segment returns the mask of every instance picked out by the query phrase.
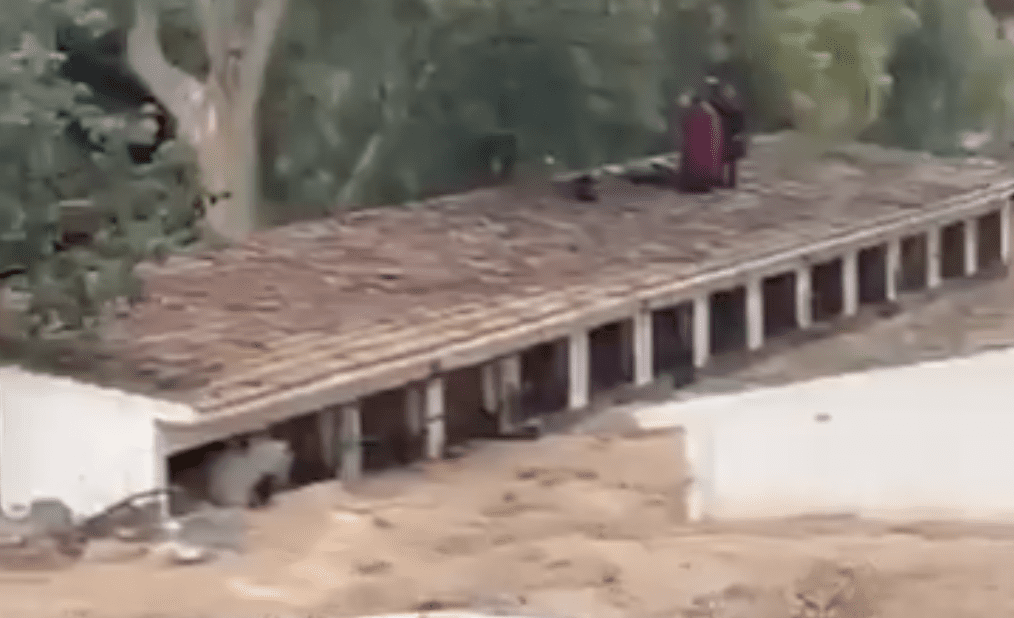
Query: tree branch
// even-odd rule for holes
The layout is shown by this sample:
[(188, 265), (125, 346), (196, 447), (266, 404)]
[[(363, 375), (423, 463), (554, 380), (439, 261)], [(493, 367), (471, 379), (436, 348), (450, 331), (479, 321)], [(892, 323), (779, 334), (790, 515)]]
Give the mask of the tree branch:
[(259, 100), (265, 77), (266, 66), (281, 24), (285, 16), (289, 0), (262, 0), (254, 18), (253, 32), (247, 44), (240, 74), (244, 83), (243, 88), (244, 96), (242, 100), (245, 105), (250, 108), (248, 114), (254, 111)]
[(204, 86), (197, 79), (169, 63), (162, 50), (158, 34), (158, 16), (154, 0), (136, 0), (135, 21), (127, 36), (127, 55), (131, 66), (148, 85), (157, 99), (178, 119), (186, 116), (190, 105), (189, 95)]
[[(210, 63), (210, 74), (220, 80), (225, 69), (228, 52), (228, 16), (231, 16), (231, 12), (221, 8), (222, 0), (197, 0), (201, 19), (202, 35)], [(227, 18), (223, 20), (223, 11)]]

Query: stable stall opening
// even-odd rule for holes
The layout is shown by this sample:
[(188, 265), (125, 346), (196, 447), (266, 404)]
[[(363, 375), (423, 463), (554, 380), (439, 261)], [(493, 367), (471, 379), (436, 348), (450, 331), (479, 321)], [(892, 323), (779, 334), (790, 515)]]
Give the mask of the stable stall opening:
[(446, 444), (450, 446), (461, 444), (475, 438), (494, 436), (497, 431), (497, 421), (494, 410), (486, 411), (484, 401), (482, 383), (482, 369), (479, 365), (458, 369), (447, 373), (444, 378), (444, 395)]
[(918, 291), (924, 289), (927, 283), (928, 245), (926, 235), (921, 234), (902, 238), (900, 244), (900, 271), (898, 279), (899, 291), (906, 292)]
[(769, 277), (763, 280), (762, 286), (763, 300), (764, 334), (766, 338), (774, 337), (796, 329), (797, 322), (795, 296), (796, 290), (796, 275), (792, 271), (780, 275)]
[(859, 300), (860, 304), (874, 304), (883, 302), (887, 300), (887, 244), (861, 249), (858, 254), (858, 272)]
[(294, 456), (290, 479), (293, 486), (300, 486), (330, 478), (332, 474), (326, 462), (318, 417), (315, 412), (288, 419), (271, 426), (269, 430), (271, 437), (288, 442)]
[(673, 377), (674, 387), (678, 388), (693, 382), (694, 378), (692, 326), (693, 328), (693, 303), (687, 302), (671, 308), (664, 309), (653, 312), (652, 317), (653, 349), (653, 373), (657, 376), (668, 375)]
[(833, 319), (841, 314), (843, 310), (843, 284), (842, 277), (843, 263), (841, 257), (833, 260), (815, 265), (811, 270), (812, 298), (812, 316), (815, 321), (825, 321)]
[(942, 278), (947, 279), (959, 278), (965, 276), (965, 249), (964, 222), (958, 222), (945, 226), (940, 230), (941, 240), (940, 270)]
[(184, 492), (170, 494), (169, 511), (171, 515), (178, 516), (194, 510), (200, 502), (210, 502), (207, 471), (213, 460), (227, 448), (224, 441), (216, 441), (172, 455), (168, 459), (168, 478), (170, 487), (179, 487)]
[(633, 325), (631, 319), (618, 322), (610, 323), (589, 331), (590, 376), (590, 389), (593, 394), (609, 390), (633, 381)]
[(710, 342), (712, 352), (716, 354), (741, 350), (745, 349), (747, 344), (746, 291), (745, 286), (740, 286), (731, 290), (718, 291), (711, 295), (711, 313)]
[(981, 269), (994, 268), (1002, 263), (1001, 246), (1002, 216), (999, 210), (983, 215), (977, 219), (978, 251), (978, 263)]
[(522, 380), (520, 417), (524, 420), (537, 416), (567, 409), (569, 384), (568, 373), (569, 352), (567, 338), (553, 341), (534, 346), (521, 353), (521, 375)]
[(422, 457), (423, 437), (411, 434), (407, 413), (407, 391), (403, 387), (372, 394), (363, 398), (360, 402), (363, 471), (383, 470), (408, 464)]

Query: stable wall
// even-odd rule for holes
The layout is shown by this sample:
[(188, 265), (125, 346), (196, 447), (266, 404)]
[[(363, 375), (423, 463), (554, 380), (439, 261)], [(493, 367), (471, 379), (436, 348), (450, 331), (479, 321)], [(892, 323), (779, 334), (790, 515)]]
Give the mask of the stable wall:
[(30, 373), (14, 367), (0, 367), (0, 508), (5, 515), (17, 516), (35, 499), (56, 498), (66, 503), (77, 516), (93, 514), (131, 494), (164, 486), (166, 458), (161, 451), (161, 439), (154, 418), (172, 412), (173, 404), (82, 383), (66, 378)]
[(930, 519), (1007, 520), (1014, 515), (1014, 449), (1010, 446), (1014, 430), (1010, 376), (1014, 375), (1014, 351), (1008, 350), (949, 360), (845, 375), (786, 386), (648, 407), (635, 414), (645, 429), (679, 425), (686, 427), (691, 473), (696, 478), (689, 504), (697, 518), (740, 519), (825, 514), (846, 514), (899, 520)]

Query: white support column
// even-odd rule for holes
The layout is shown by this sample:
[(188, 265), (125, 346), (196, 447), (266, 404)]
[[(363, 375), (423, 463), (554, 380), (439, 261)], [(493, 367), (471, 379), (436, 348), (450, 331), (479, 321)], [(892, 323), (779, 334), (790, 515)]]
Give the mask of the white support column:
[(636, 362), (634, 358), (635, 351), (634, 346), (635, 333), (634, 328), (635, 327), (634, 320), (623, 320), (619, 322), (619, 343), (620, 367), (625, 373), (628, 369), (634, 371)]
[(859, 305), (859, 286), (858, 251), (850, 251), (842, 257), (842, 283), (843, 315), (847, 317), (855, 315), (858, 311)]
[(588, 406), (590, 398), (590, 349), (589, 334), (587, 330), (583, 329), (569, 336), (569, 370), (568, 375), (569, 391), (568, 408), (573, 409), (581, 409)]
[(693, 304), (692, 326), (693, 332), (693, 351), (694, 367), (699, 368), (706, 366), (711, 354), (711, 306), (709, 293), (704, 293), (694, 299)]
[(926, 285), (928, 289), (936, 289), (942, 284), (941, 269), (941, 232), (940, 228), (932, 228), (926, 234), (927, 259), (926, 266), (927, 270), (926, 279)]
[(973, 276), (978, 273), (979, 269), (978, 258), (979, 253), (978, 222), (977, 216), (966, 219), (963, 226), (964, 234), (964, 259), (965, 275), (969, 277)]
[(812, 297), (812, 278), (810, 266), (805, 265), (797, 268), (795, 272), (795, 302), (797, 326), (801, 330), (809, 329), (813, 324)]
[(361, 477), (363, 466), (362, 428), (361, 415), (361, 410), (359, 402), (344, 404), (340, 409), (341, 422), (340, 441), (341, 462), (340, 475), (342, 481), (346, 482), (353, 481)]
[(418, 383), (407, 385), (405, 395), (405, 425), (413, 448), (412, 457), (416, 458), (421, 456), (421, 439), (424, 434), (425, 414), (425, 391), (423, 386)]
[(498, 382), (500, 407), (499, 414), (499, 426), (501, 433), (507, 433), (513, 429), (513, 422), (521, 416), (517, 408), (520, 404), (521, 376), (521, 354), (514, 354), (501, 358), (498, 362), (499, 378)]
[(341, 421), (338, 408), (331, 407), (320, 411), (316, 415), (323, 459), (325, 464), (332, 475), (336, 474), (341, 464), (341, 436), (340, 431)]
[(644, 386), (650, 384), (654, 378), (653, 321), (653, 315), (651, 309), (643, 306), (635, 315), (633, 321), (634, 373), (634, 381), (636, 386)]
[(762, 278), (751, 278), (746, 285), (747, 340), (747, 346), (749, 350), (758, 350), (764, 345), (764, 304)]
[(885, 294), (887, 302), (893, 302), (897, 301), (899, 294), (899, 281), (901, 269), (901, 238), (894, 238), (887, 242), (886, 248), (885, 269), (886, 267), (885, 280)]
[(442, 459), (446, 440), (445, 404), (444, 399), (444, 382), (441, 376), (436, 376), (429, 379), (425, 388), (425, 419), (427, 440), (426, 449), (426, 456), (430, 459)]
[(498, 371), (499, 367), (496, 360), (482, 364), (480, 368), (481, 376), (481, 385), (482, 403), (484, 411), (488, 414), (493, 415), (497, 413), (499, 408), (499, 388), (498, 384), (499, 380)]
[(1000, 212), (1000, 249), (1001, 259), (1004, 264), (1007, 264), (1010, 258), (1011, 250), (1011, 200), (1005, 200)]

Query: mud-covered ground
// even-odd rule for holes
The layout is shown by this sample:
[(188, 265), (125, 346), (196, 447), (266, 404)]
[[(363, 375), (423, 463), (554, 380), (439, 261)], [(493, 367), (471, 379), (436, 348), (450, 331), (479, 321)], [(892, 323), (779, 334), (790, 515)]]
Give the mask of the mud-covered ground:
[[(874, 610), (884, 617), (925, 618), (1008, 614), (1014, 611), (1014, 526), (972, 527), (964, 524), (894, 526), (845, 521), (792, 521), (700, 527), (686, 526), (677, 507), (682, 480), (678, 435), (614, 436), (553, 436), (540, 442), (484, 444), (464, 458), (376, 476), (352, 491), (327, 483), (283, 495), (274, 508), (251, 514), (247, 553), (198, 566), (171, 566), (156, 552), (106, 542), (93, 546), (82, 562), (62, 571), (0, 572), (0, 615), (24, 617), (60, 616), (177, 616), (350, 615), (443, 606), (523, 607), (532, 614), (555, 616), (738, 616), (785, 618), (799, 612), (799, 592), (811, 603), (837, 605), (838, 615), (862, 618)], [(961, 284), (930, 300), (916, 296), (903, 299), (906, 310), (893, 316), (860, 319), (854, 328), (755, 360), (746, 367), (702, 378), (687, 394), (772, 383), (973, 351), (1014, 341), (1014, 283), (1006, 278)], [(859, 566), (859, 593), (847, 574), (834, 574), (814, 587), (796, 582), (824, 559), (837, 566)], [(694, 604), (697, 596), (726, 591), (720, 602)], [(836, 585), (844, 586), (839, 602), (833, 599)]]

